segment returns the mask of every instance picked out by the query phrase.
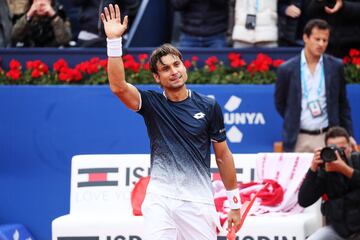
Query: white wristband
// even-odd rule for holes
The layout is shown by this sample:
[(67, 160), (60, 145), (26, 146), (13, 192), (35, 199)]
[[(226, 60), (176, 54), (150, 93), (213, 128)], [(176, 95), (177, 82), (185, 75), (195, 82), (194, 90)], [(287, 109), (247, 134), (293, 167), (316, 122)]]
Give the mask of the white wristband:
[(235, 189), (227, 191), (226, 192), (229, 203), (231, 209), (240, 209), (241, 205), (240, 197), (240, 193), (238, 188)]
[(120, 37), (121, 38), (109, 39), (107, 37), (107, 53), (108, 57), (121, 57), (122, 55), (122, 38)]

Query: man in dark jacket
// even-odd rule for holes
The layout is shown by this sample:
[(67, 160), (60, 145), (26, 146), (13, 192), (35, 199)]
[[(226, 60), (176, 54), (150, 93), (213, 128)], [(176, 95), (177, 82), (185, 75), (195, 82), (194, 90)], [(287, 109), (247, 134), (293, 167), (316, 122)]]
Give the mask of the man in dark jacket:
[(179, 47), (226, 47), (226, 33), (228, 25), (228, 0), (172, 0), (172, 5), (176, 11), (180, 11), (181, 17), (181, 31)]
[(103, 11), (104, 7), (110, 4), (118, 4), (121, 9), (122, 16), (128, 16), (130, 24), (128, 26), (129, 29), (136, 16), (139, 7), (141, 3), (141, 0), (77, 0), (71, 0), (72, 4), (80, 9), (79, 18), (79, 25), (80, 31), (77, 37), (77, 47), (106, 47), (105, 40), (105, 34), (102, 25), (100, 17), (100, 13)]
[(305, 11), (303, 11), (306, 3), (306, 1), (298, 0), (278, 0), (278, 10), (277, 8), (278, 16), (278, 46), (303, 46), (302, 33), (303, 28), (307, 20)]
[(7, 1), (6, 0), (4, 1), (0, 1), (0, 48), (5, 47), (9, 47), (10, 45), (10, 40), (12, 24), (11, 19), (11, 13), (10, 13)]
[(325, 142), (327, 146), (331, 146), (333, 150), (329, 148), (315, 150), (314, 157), (311, 166), (301, 186), (298, 197), (299, 204), (303, 207), (307, 207), (313, 204), (321, 197), (323, 197), (321, 209), (323, 215), (325, 216), (327, 225), (319, 229), (306, 240), (330, 240), (353, 239), (360, 239), (360, 156), (358, 152), (351, 152), (351, 148), (349, 135), (344, 128), (338, 127), (333, 127), (327, 132), (325, 138)]
[(343, 65), (341, 60), (325, 54), (330, 34), (330, 27), (326, 21), (319, 19), (312, 19), (306, 25), (304, 29), (303, 39), (305, 44), (304, 48), (300, 54), (288, 60), (278, 68), (275, 92), (275, 100), (276, 108), (278, 112), (284, 120), (283, 139), (284, 150), (288, 152), (313, 152), (315, 148), (324, 147), (324, 137), (325, 133), (329, 127), (337, 126), (341, 126), (345, 128), (351, 136), (351, 143), (355, 149), (357, 143), (353, 137), (353, 133), (351, 111), (347, 96)]

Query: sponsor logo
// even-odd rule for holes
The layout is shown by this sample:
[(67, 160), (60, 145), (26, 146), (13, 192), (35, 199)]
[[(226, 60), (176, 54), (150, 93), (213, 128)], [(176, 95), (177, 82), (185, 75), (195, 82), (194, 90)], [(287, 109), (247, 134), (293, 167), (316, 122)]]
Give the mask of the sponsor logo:
[[(297, 240), (295, 236), (290, 237), (282, 236), (275, 236), (271, 237), (267, 236), (252, 236), (246, 235), (248, 236), (240, 237), (238, 236), (234, 239), (239, 240)], [(219, 236), (218, 235), (217, 240), (227, 240), (227, 237)]]
[(240, 125), (264, 125), (266, 122), (264, 116), (261, 112), (242, 112), (236, 111), (239, 109), (242, 102), (242, 99), (236, 96), (232, 95), (225, 104), (224, 109), (228, 112), (224, 112), (224, 121), (225, 125), (230, 125), (230, 127), (226, 134), (228, 139), (232, 143), (241, 143), (243, 139), (243, 134), (240, 129), (239, 130)]
[(79, 175), (86, 175), (88, 176), (86, 181), (79, 181), (78, 183), (78, 187), (91, 187), (110, 186), (117, 186), (119, 181), (115, 180), (110, 180), (110, 175), (117, 175), (118, 171), (119, 171), (118, 168), (85, 168), (83, 169), (79, 169), (78, 172)]
[[(100, 240), (100, 237), (98, 236), (76, 236), (76, 237), (71, 236), (69, 237), (58, 237), (57, 240)], [(143, 239), (139, 236), (133, 235), (126, 236), (120, 235), (116, 236), (113, 237), (111, 236), (106, 236), (106, 240), (141, 240)]]
[(13, 234), (12, 238), (14, 239), (12, 240), (18, 240), (23, 239), (28, 240), (32, 240), (32, 238), (30, 237), (24, 238), (24, 236), (20, 236), (20, 232), (16, 229)]
[[(253, 168), (235, 168), (237, 176), (238, 181), (240, 180), (244, 182), (254, 181), (255, 179), (255, 169)], [(214, 167), (210, 168), (211, 178), (213, 180), (221, 180), (220, 174), (218, 168), (212, 168)]]
[(145, 169), (147, 168), (139, 167), (131, 168), (127, 167), (126, 169), (125, 178), (125, 185), (126, 187), (131, 186), (137, 183), (138, 180), (142, 177), (144, 177), (150, 175), (150, 168)]
[(201, 119), (205, 117), (205, 114), (201, 112), (195, 114), (192, 116), (196, 119)]

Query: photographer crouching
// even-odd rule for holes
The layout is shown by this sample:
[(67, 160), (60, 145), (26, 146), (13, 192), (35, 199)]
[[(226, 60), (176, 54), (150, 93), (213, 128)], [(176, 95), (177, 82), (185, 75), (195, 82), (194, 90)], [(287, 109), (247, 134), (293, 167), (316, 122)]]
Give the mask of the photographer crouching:
[(325, 240), (360, 239), (360, 154), (357, 152), (352, 152), (349, 135), (345, 129), (340, 127), (334, 127), (329, 129), (325, 136), (325, 148), (315, 150), (314, 157), (309, 170), (301, 186), (298, 197), (299, 204), (303, 207), (307, 207), (313, 204), (322, 196), (321, 212), (325, 217), (326, 225), (315, 232), (306, 240)]

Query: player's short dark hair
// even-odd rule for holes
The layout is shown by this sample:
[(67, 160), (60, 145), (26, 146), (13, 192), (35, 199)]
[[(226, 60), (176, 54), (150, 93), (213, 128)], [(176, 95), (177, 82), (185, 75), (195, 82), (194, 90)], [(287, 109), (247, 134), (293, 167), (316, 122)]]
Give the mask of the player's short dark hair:
[(323, 30), (329, 30), (329, 32), (331, 28), (330, 26), (325, 20), (319, 19), (311, 19), (311, 20), (307, 22), (304, 28), (304, 34), (305, 34), (309, 37), (311, 34), (313, 29), (316, 28)]
[(173, 55), (179, 57), (180, 60), (183, 61), (182, 55), (179, 50), (170, 44), (166, 43), (168, 44), (164, 44), (157, 48), (153, 51), (150, 57), (150, 69), (152, 73), (158, 73), (157, 63), (159, 62), (163, 64), (161, 60), (162, 57), (171, 54), (169, 55)]
[(325, 135), (325, 144), (327, 144), (328, 139), (333, 138), (341, 137), (345, 137), (348, 143), (349, 141), (350, 143), (350, 137), (347, 131), (347, 130), (342, 127), (336, 126), (338, 127), (333, 127), (328, 130)]

